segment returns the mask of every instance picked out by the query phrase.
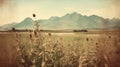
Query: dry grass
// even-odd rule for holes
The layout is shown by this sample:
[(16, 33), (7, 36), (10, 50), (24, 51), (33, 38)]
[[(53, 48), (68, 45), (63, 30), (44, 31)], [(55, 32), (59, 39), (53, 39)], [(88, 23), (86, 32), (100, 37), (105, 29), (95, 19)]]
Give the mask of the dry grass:
[[(119, 59), (120, 53), (120, 43), (119, 32), (99, 33), (92, 34), (88, 33), (79, 33), (69, 34), (69, 33), (64, 35), (57, 33), (58, 34), (48, 33), (39, 33), (36, 35), (35, 35), (31, 32), (27, 32), (29, 33), (14, 33), (4, 34), (0, 34), (1, 40), (0, 44), (2, 44), (1, 47), (2, 45), (4, 49), (1, 49), (0, 52), (3, 53), (2, 51), (4, 50), (8, 50), (7, 51), (3, 60), (0, 61), (0, 63), (1, 67), (16, 67), (14, 66), (21, 67), (119, 67), (120, 57)], [(5, 58), (7, 54), (9, 55), (9, 57), (5, 59)], [(2, 61), (4, 60), (10, 60), (8, 61)], [(10, 66), (4, 66), (5, 64)], [(1, 55), (0, 60), (2, 57)], [(12, 40), (9, 40), (10, 39)], [(6, 45), (3, 45), (4, 44)], [(3, 63), (4, 62), (6, 63)]]

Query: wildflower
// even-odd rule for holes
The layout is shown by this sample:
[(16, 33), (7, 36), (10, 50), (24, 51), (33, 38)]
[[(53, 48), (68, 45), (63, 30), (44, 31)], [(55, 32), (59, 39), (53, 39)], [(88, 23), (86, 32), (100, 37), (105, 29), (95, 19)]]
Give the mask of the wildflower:
[(89, 41), (88, 37), (87, 39), (86, 37), (86, 41)]
[(51, 36), (51, 33), (48, 33), (49, 36)]

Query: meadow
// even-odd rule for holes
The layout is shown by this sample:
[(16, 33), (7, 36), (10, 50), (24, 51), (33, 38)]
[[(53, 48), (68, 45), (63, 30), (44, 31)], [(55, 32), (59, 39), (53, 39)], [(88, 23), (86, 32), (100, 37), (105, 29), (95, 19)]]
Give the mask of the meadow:
[(118, 31), (100, 31), (82, 32), (72, 32), (66, 33), (46, 32), (40, 32), (34, 33), (30, 31), (26, 32), (0, 32), (0, 67), (120, 67), (120, 32)]

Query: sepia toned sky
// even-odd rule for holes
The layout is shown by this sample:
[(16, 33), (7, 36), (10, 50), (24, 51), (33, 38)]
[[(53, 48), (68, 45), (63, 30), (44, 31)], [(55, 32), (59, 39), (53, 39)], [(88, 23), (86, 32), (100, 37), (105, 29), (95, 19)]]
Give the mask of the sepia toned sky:
[(0, 25), (2, 25), (14, 22), (19, 22), (26, 18), (27, 17), (32, 17), (33, 12), (34, 13), (37, 14), (37, 19), (47, 19), (52, 16), (62, 16), (68, 13), (77, 12), (83, 15), (93, 15), (93, 14), (106, 18), (119, 18), (120, 16), (120, 11), (118, 7), (120, 6), (119, 3), (120, 5), (120, 0), (0, 0)]

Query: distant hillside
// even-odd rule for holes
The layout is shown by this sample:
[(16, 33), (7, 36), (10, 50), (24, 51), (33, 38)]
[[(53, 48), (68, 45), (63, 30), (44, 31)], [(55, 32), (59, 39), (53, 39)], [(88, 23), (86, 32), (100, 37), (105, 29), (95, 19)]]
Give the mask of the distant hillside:
[[(100, 29), (98, 30), (103, 29), (119, 29), (120, 27), (120, 19), (105, 19), (96, 15), (86, 16), (84, 14), (84, 16), (78, 13), (74, 12), (74, 13), (64, 15), (66, 16), (58, 17), (53, 17), (55, 16), (48, 18), (50, 19), (44, 20), (38, 20), (40, 27), (40, 28), (45, 29)], [(10, 28), (14, 27), (18, 29), (29, 29), (34, 27), (33, 21), (32, 19), (28, 17), (29, 18), (26, 18), (22, 21), (19, 23), (14, 23), (2, 26), (0, 28), (10, 29)]]
[(0, 25), (0, 30), (8, 30), (16, 26), (18, 23), (10, 23), (12, 24), (8, 24), (1, 26)]
[(34, 24), (32, 19), (28, 17), (29, 18), (26, 18), (22, 21), (14, 26), (15, 28), (26, 29), (33, 28)]

